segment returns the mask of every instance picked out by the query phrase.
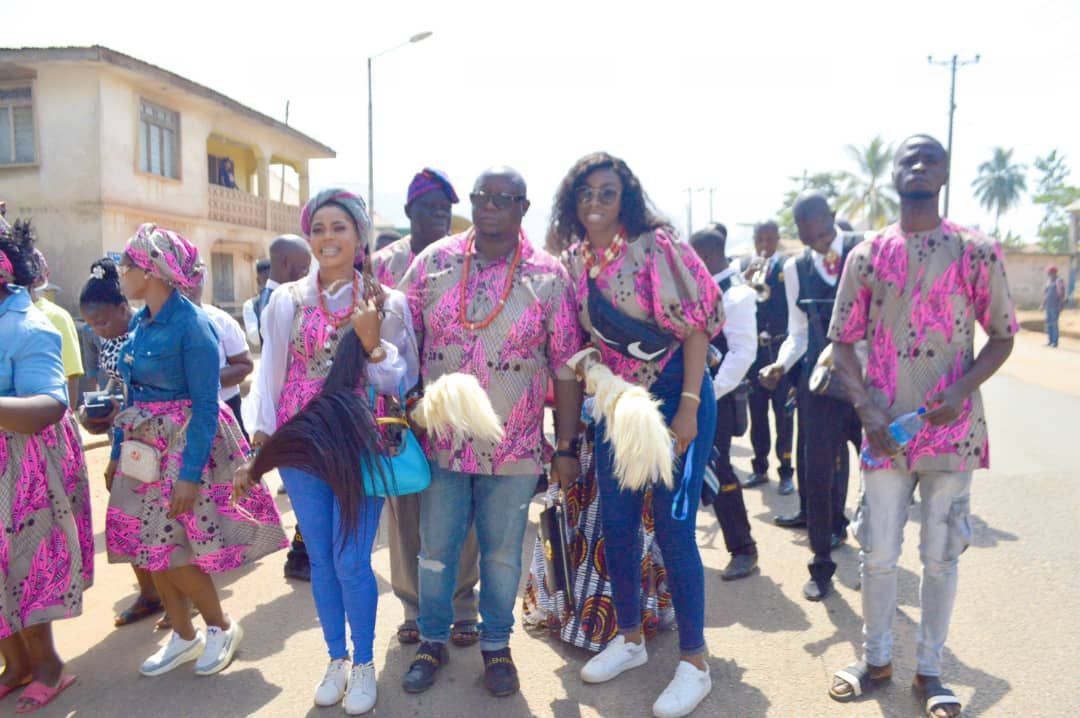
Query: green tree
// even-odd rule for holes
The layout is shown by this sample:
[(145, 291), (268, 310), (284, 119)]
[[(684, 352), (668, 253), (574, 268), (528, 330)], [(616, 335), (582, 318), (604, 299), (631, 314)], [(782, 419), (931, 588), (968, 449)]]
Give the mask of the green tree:
[(1065, 207), (1080, 198), (1080, 187), (1071, 186), (1067, 182), (1070, 172), (1064, 156), (1058, 154), (1056, 148), (1044, 157), (1037, 157), (1034, 162), (1035, 169), (1039, 172), (1033, 202), (1044, 206), (1044, 215), (1038, 226), (1039, 246), (1048, 252), (1068, 252), (1068, 233), (1069, 219)]
[(1025, 165), (1012, 162), (1013, 150), (995, 147), (991, 159), (979, 165), (977, 178), (972, 182), (976, 198), (982, 206), (995, 214), (995, 233), (998, 229), (1000, 217), (1018, 204), (1026, 188)]
[(854, 221), (862, 222), (867, 228), (876, 229), (884, 226), (896, 215), (899, 203), (891, 182), (891, 173), (895, 148), (877, 136), (867, 145), (863, 147), (848, 145), (845, 150), (858, 166), (856, 172), (840, 172), (840, 177), (845, 186), (844, 191), (847, 200), (841, 209)]
[(1020, 235), (1008, 230), (1003, 238), (999, 231), (995, 231), (991, 235), (1001, 242), (1002, 246), (1007, 249), (1021, 250), (1027, 247), (1027, 244)]
[(783, 204), (777, 214), (777, 219), (782, 235), (793, 237), (797, 236), (797, 230), (794, 223), (792, 209), (796, 200), (801, 193), (810, 190), (817, 190), (824, 194), (834, 209), (841, 207), (847, 203), (848, 198), (842, 187), (843, 178), (840, 173), (832, 172), (820, 172), (811, 174), (804, 170), (801, 176), (793, 176), (789, 178), (793, 185), (784, 195)]

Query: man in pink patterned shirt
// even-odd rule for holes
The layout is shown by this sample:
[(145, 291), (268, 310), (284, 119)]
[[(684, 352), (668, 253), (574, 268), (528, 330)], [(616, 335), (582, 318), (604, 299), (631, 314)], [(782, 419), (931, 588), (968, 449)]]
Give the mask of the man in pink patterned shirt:
[[(900, 221), (856, 246), (846, 262), (829, 331), (834, 347), (834, 363), (864, 427), (873, 465), (863, 464), (863, 490), (854, 524), (861, 545), (864, 659), (836, 673), (829, 694), (839, 701), (851, 700), (891, 675), (892, 621), (897, 609), (897, 567), (910, 500), (917, 484), (920, 492), (920, 555), (923, 565), (915, 689), (922, 695), (928, 716), (948, 718), (960, 714), (959, 700), (941, 681), (941, 662), (957, 585), (957, 560), (971, 540), (970, 491), (973, 469), (989, 468), (989, 444), (979, 386), (998, 370), (1010, 354), (1017, 327), (1000, 244), (938, 215), (938, 195), (947, 178), (947, 153), (936, 139), (918, 134), (905, 140), (895, 154), (893, 179), (901, 200)], [(925, 422), (906, 446), (899, 446), (887, 428), (894, 418), (926, 406)], [(853, 343), (867, 339), (869, 352), (864, 381)], [(976, 320), (990, 338), (976, 357), (973, 345)]]
[(447, 656), (445, 646), (453, 619), (452, 600), (461, 549), (469, 525), (475, 521), (480, 557), (481, 648), (485, 667), (484, 684), (493, 695), (510, 695), (518, 690), (518, 679), (508, 646), (521, 570), (521, 550), (530, 499), (549, 452), (543, 434), (544, 401), (549, 378), (555, 378), (557, 448), (551, 472), (567, 482), (575, 479), (579, 470), (571, 444), (576, 435), (581, 399), (580, 386), (565, 363), (583, 345), (570, 279), (558, 260), (530, 243), (521, 229), (521, 220), (529, 206), (524, 179), (509, 167), (484, 171), (471, 194), (474, 228), (433, 243), (419, 254), (398, 286), (409, 300), (420, 348), (422, 382), (429, 383), (450, 372), (472, 373), (487, 392), (495, 410), (504, 423), (505, 438), (498, 444), (472, 439), (459, 444), (427, 437), (428, 456), (432, 464), (432, 484), (420, 497), (420, 647), (403, 683), (406, 691), (420, 693), (431, 687)]

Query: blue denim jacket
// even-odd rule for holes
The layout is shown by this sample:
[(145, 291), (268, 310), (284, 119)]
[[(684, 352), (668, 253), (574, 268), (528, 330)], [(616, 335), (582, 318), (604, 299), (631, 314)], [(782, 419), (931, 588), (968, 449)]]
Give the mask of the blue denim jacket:
[(11, 293), (0, 305), (0, 397), (23, 397), (47, 395), (68, 406), (66, 382), (62, 364), (60, 335), (45, 315), (32, 305), (27, 290), (12, 285), (7, 288)]
[[(153, 318), (145, 307), (133, 317), (128, 341), (121, 347), (118, 369), (128, 387), (128, 403), (188, 400), (192, 401), (190, 421), (186, 430), (186, 445), (181, 457), (180, 480), (198, 483), (209, 457), (218, 422), (219, 361), (218, 338), (212, 324), (202, 310), (174, 290), (157, 315)], [(113, 459), (119, 456), (119, 441), (113, 446)]]

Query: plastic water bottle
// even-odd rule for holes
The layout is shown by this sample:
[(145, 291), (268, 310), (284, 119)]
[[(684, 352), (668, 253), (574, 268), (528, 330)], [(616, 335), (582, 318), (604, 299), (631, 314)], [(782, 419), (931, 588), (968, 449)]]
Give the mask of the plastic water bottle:
[[(898, 446), (904, 448), (912, 439), (920, 428), (926, 408), (920, 407), (915, 411), (902, 415), (889, 424), (888, 431)], [(887, 457), (879, 458), (872, 454), (868, 444), (862, 449), (861, 458), (864, 464), (872, 468), (880, 468), (888, 461)]]

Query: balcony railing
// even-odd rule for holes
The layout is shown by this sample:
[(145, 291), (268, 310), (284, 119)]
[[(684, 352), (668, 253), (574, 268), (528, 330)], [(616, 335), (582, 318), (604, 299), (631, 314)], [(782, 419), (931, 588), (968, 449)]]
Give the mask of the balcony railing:
[(300, 208), (249, 194), (241, 190), (210, 184), (208, 216), (211, 220), (282, 233), (299, 233), (299, 222)]

